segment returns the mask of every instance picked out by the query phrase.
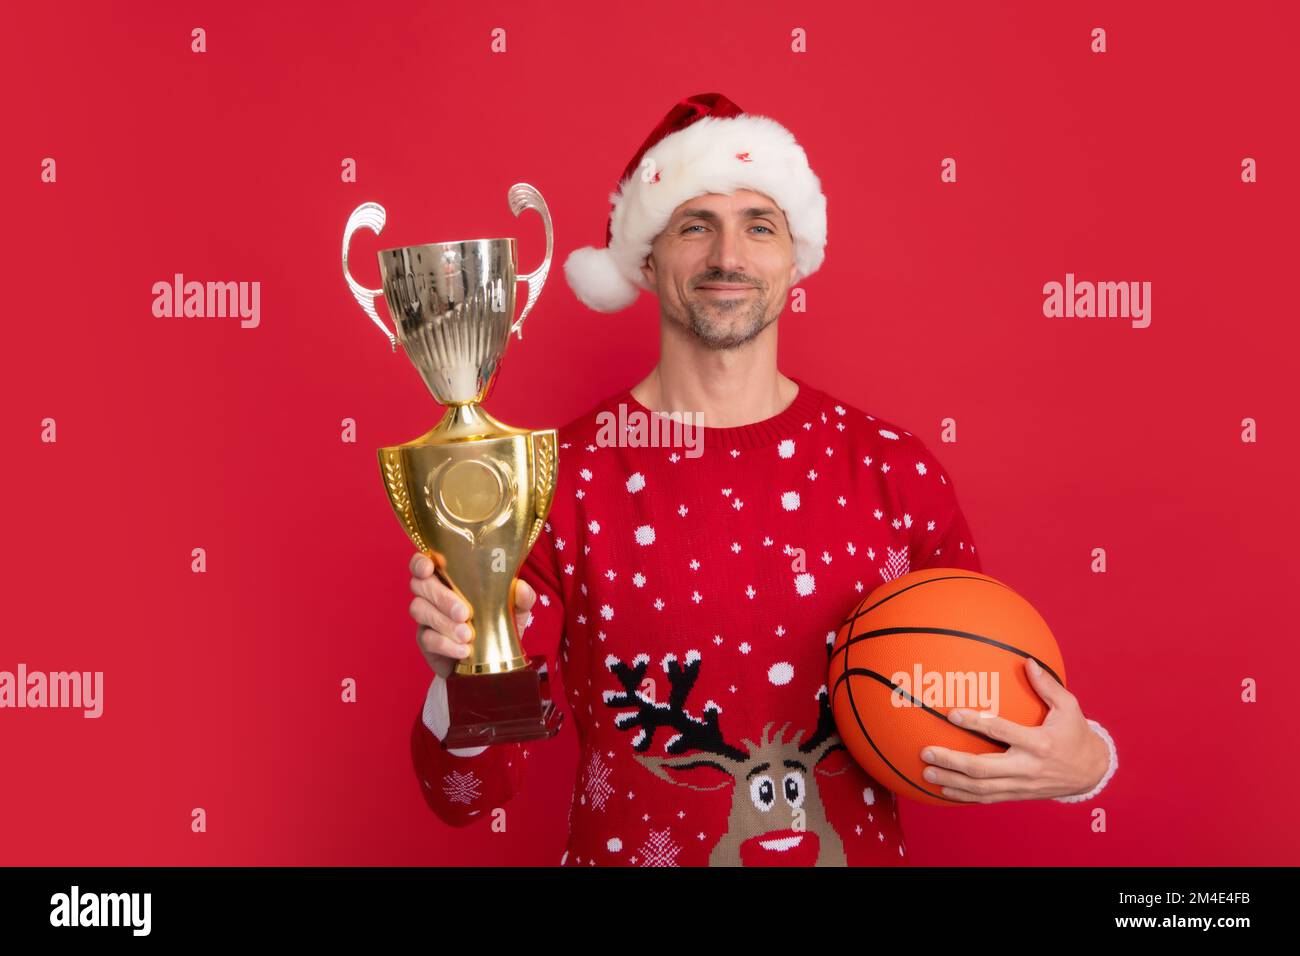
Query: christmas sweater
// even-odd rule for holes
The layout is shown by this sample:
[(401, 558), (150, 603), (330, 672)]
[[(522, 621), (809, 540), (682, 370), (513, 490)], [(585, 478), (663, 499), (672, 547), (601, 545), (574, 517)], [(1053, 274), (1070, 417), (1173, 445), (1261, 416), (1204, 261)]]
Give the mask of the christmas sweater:
[[(829, 651), (849, 610), (880, 583), (924, 567), (982, 568), (950, 476), (917, 436), (795, 378), (799, 390), (791, 406), (768, 419), (738, 427), (681, 429), (691, 418), (651, 412), (625, 389), (558, 430), (558, 477), (549, 518), (519, 573), (539, 596), (521, 636), (525, 654), (543, 653), (558, 669), (569, 712), (560, 732), (577, 733), (580, 754), (561, 865), (901, 865), (908, 855), (895, 797), (854, 762), (836, 735), (827, 689)], [(445, 681), (435, 675), (411, 733), (414, 765), (424, 798), (440, 819), (454, 826), (469, 825), (520, 793), (530, 755), (547, 740), (448, 750), (439, 743), (447, 725)]]

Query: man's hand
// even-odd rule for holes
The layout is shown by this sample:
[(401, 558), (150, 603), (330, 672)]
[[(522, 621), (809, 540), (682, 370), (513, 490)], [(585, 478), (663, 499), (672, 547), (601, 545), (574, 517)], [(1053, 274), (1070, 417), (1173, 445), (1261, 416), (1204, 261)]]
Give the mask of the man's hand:
[(974, 754), (928, 745), (920, 755), (930, 766), (924, 771), (925, 780), (942, 785), (943, 796), (962, 802), (989, 803), (1016, 800), (1053, 798), (1087, 792), (1099, 783), (1109, 765), (1109, 752), (1105, 743), (1087, 723), (1076, 697), (1029, 657), (1025, 665), (1030, 684), (1050, 708), (1042, 726), (1032, 727), (976, 711), (951, 709), (947, 717), (954, 723), (1011, 745), (1004, 753)]
[[(419, 625), (417, 637), (420, 648), (431, 668), (445, 679), (451, 672), (457, 661), (469, 655), (470, 628), (467, 623), (473, 610), (434, 573), (434, 563), (424, 554), (416, 551), (409, 563), (411, 575), (410, 588), (415, 596), (408, 611)], [(515, 590), (517, 630), (522, 634), (531, 616), (531, 609), (537, 598), (536, 592), (520, 578)]]

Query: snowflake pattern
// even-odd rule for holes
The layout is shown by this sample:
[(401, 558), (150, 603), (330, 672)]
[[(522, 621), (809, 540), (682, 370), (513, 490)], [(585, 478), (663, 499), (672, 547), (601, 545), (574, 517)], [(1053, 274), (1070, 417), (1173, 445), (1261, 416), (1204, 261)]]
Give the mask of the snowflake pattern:
[(887, 546), (888, 557), (884, 567), (879, 569), (879, 573), (884, 581), (890, 581), (910, 572), (910, 559), (907, 549), (895, 549)]
[(463, 771), (455, 770), (443, 776), (442, 785), (443, 792), (448, 802), (471, 804), (482, 795), (482, 781), (471, 771)]
[(671, 830), (666, 828), (661, 830), (651, 828), (645, 841), (638, 851), (641, 866), (650, 867), (659, 867), (678, 866), (677, 859), (683, 848), (672, 839)]
[(605, 810), (606, 804), (609, 798), (614, 792), (614, 788), (609, 781), (612, 771), (612, 767), (603, 761), (599, 752), (592, 750), (585, 771), (584, 795), (589, 804), (601, 811)]

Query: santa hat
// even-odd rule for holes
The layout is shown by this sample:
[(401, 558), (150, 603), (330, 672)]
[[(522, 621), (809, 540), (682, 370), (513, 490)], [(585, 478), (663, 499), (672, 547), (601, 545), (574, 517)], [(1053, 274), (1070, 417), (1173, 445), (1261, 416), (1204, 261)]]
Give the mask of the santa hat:
[(686, 98), (673, 107), (626, 166), (617, 191), (610, 194), (611, 208), (604, 249), (590, 246), (574, 250), (563, 264), (566, 277), (577, 297), (592, 310), (615, 313), (633, 304), (642, 289), (654, 292), (639, 268), (679, 204), (705, 193), (729, 194), (741, 188), (768, 194), (784, 211), (794, 242), (796, 282), (814, 273), (823, 262), (826, 237), (826, 198), (802, 148), (788, 130), (771, 118), (746, 113), (720, 93), (704, 93)]

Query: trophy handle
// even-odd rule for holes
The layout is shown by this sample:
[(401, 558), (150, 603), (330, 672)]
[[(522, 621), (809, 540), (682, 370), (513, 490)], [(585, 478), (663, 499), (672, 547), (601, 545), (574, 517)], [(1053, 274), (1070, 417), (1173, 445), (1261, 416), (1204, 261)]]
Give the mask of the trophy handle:
[(538, 191), (531, 185), (524, 183), (518, 183), (510, 187), (508, 198), (512, 212), (517, 216), (526, 209), (533, 209), (539, 212), (543, 220), (545, 230), (546, 248), (544, 259), (538, 269), (530, 273), (517, 276), (517, 281), (526, 281), (528, 285), (528, 296), (524, 307), (517, 321), (511, 326), (510, 331), (517, 333), (518, 338), (522, 339), (522, 325), (537, 299), (545, 282), (551, 265), (553, 250), (553, 237), (552, 222), (547, 205)]
[(378, 235), (386, 222), (386, 212), (379, 203), (367, 202), (357, 207), (350, 215), (344, 233), (342, 249), (342, 264), (344, 276), (355, 298), (363, 310), (388, 338), (393, 352), (396, 352), (396, 338), (380, 318), (376, 310), (374, 300), (384, 294), (383, 289), (370, 289), (363, 286), (351, 276), (348, 266), (350, 241), (354, 233), (363, 226)]

